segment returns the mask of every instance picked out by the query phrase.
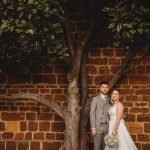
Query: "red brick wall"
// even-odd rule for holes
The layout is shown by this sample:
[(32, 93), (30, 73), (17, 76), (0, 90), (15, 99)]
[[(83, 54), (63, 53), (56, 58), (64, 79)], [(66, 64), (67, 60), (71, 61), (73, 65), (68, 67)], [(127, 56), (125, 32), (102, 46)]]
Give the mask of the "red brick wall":
[[(9, 101), (2, 99), (0, 101), (0, 150), (57, 150), (61, 149), (64, 137), (63, 133), (65, 128), (63, 120), (53, 111), (47, 107), (40, 104), (36, 102), (30, 101)], [(131, 60), (131, 64), (134, 64), (131, 70), (125, 76), (124, 74), (120, 81), (116, 86), (121, 90), (122, 95), (121, 99), (125, 106), (125, 110), (128, 114), (128, 118), (126, 119), (128, 128), (133, 138), (137, 145), (139, 150), (150, 150), (150, 108), (149, 110), (150, 102), (150, 57), (146, 57), (143, 61), (139, 62), (137, 58), (140, 58), (141, 54), (139, 54)], [(58, 64), (54, 66), (52, 65), (45, 67), (42, 72), (34, 74), (0, 74), (0, 94), (6, 94), (27, 93), (36, 94), (47, 97), (51, 100), (53, 99), (62, 105), (66, 107), (66, 95), (67, 85), (66, 74), (67, 70), (65, 65)], [(107, 48), (103, 49), (94, 50), (89, 54), (87, 62), (88, 84), (89, 95), (92, 96), (97, 94), (97, 90), (99, 81), (105, 79), (109, 81), (116, 73), (122, 63), (125, 56), (124, 50)]]

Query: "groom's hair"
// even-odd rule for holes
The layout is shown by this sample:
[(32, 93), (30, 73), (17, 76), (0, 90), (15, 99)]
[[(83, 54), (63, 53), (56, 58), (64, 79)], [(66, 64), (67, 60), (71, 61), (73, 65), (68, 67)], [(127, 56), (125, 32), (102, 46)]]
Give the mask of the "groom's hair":
[(102, 84), (107, 84), (108, 85), (110, 84), (106, 81), (104, 80), (100, 82), (100, 86), (102, 86)]

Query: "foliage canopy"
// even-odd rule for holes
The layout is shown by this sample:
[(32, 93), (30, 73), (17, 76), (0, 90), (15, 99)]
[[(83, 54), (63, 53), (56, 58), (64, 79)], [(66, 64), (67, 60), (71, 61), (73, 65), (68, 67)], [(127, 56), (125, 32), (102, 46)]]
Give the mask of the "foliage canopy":
[[(8, 70), (15, 71), (20, 71), (27, 72), (33, 69), (33, 68), (37, 68), (36, 65), (42, 65), (46, 59), (51, 61), (55, 59), (61, 59), (68, 54), (67, 50), (64, 46), (62, 42), (58, 38), (63, 32), (63, 27), (60, 18), (64, 13), (64, 9), (65, 1), (63, 0), (58, 1), (52, 0), (11, 0), (9, 1), (1, 1), (0, 4), (0, 63), (1, 64), (0, 69), (4, 70), (4, 69), (8, 68)], [(3, 68), (3, 64), (5, 64), (5, 68)], [(38, 59), (40, 56), (40, 60)]]

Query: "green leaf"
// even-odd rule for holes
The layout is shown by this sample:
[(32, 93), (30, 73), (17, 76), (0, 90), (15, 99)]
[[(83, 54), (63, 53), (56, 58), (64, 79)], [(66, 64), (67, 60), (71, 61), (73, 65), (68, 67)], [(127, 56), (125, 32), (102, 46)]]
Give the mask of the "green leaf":
[(33, 35), (33, 29), (29, 29), (24, 32), (27, 34), (29, 33)]

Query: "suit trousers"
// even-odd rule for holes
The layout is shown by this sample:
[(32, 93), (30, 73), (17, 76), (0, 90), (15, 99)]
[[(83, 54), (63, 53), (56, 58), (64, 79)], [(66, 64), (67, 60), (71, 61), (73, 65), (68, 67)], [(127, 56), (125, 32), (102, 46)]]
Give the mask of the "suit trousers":
[(101, 124), (99, 128), (96, 132), (96, 134), (93, 138), (94, 142), (94, 150), (104, 150), (105, 149), (105, 145), (104, 138), (108, 133), (108, 123), (103, 123), (105, 124)]

